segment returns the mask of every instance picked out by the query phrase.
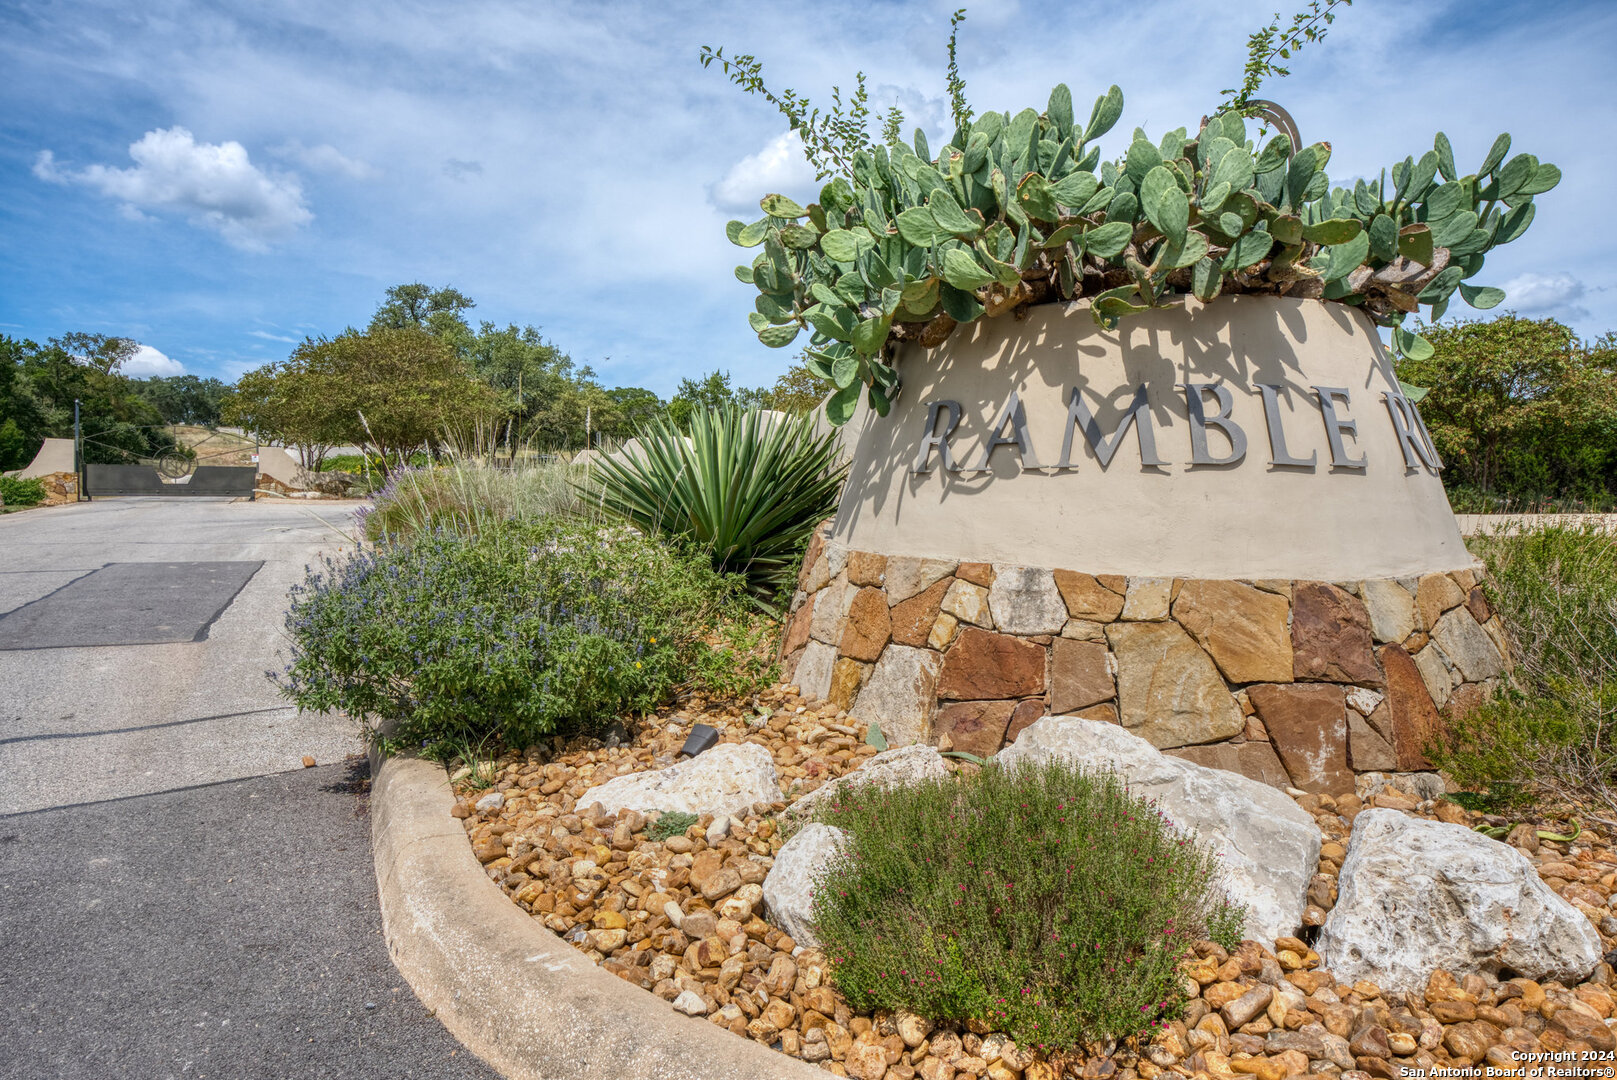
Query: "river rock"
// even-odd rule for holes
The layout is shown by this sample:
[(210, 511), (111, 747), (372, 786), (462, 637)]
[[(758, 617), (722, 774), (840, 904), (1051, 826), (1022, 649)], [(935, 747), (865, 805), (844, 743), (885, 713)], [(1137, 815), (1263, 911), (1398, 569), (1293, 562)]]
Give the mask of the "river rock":
[(1339, 880), (1339, 896), (1316, 946), (1324, 965), (1339, 981), (1372, 980), (1385, 989), (1408, 992), (1424, 988), (1434, 969), (1455, 974), (1512, 972), (1537, 981), (1556, 980), (1574, 986), (1601, 961), (1600, 939), (1580, 911), (1553, 892), (1519, 851), (1462, 826), (1414, 818), (1392, 809), (1370, 809), (1357, 815)]
[(1177, 827), (1193, 830), (1219, 857), (1230, 897), (1249, 906), (1245, 933), (1254, 940), (1267, 941), (1294, 933), (1302, 923), (1307, 885), (1317, 866), (1322, 838), (1315, 821), (1280, 790), (1246, 777), (1164, 755), (1145, 740), (1115, 725), (1069, 717), (1045, 717), (1026, 728), (1015, 742), (997, 755), (1002, 767), (1059, 757), (1119, 772), (1135, 795), (1152, 799)]
[(588, 790), (577, 802), (583, 808), (599, 801), (608, 815), (625, 808), (643, 811), (679, 811), (698, 814), (745, 815), (754, 803), (779, 801), (781, 793), (771, 753), (766, 748), (750, 743), (716, 745), (702, 754), (659, 771), (620, 776)]
[(886, 788), (924, 780), (941, 779), (949, 774), (941, 753), (934, 747), (923, 743), (888, 749), (870, 758), (859, 768), (825, 784), (791, 804), (785, 815), (800, 819), (812, 816), (813, 812), (826, 801), (852, 786), (871, 784)]
[(823, 873), (827, 864), (842, 851), (847, 839), (842, 830), (820, 823), (810, 823), (789, 840), (776, 855), (772, 866), (763, 883), (763, 900), (771, 923), (789, 935), (796, 944), (811, 948), (820, 945), (810, 926), (813, 897), (817, 877)]

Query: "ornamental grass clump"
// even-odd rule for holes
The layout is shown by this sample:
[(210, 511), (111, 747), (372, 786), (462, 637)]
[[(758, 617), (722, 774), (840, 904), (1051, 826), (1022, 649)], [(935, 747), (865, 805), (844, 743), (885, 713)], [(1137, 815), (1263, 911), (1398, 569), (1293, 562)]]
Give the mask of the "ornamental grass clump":
[(550, 462), (501, 469), (483, 463), (458, 461), (444, 466), (396, 469), (373, 497), (372, 506), (363, 514), (362, 527), (365, 538), (375, 542), (390, 536), (406, 540), (438, 529), (468, 535), (503, 522), (575, 513), (579, 506), (570, 482), (574, 471), (564, 464)]
[(285, 694), (306, 710), (343, 710), (368, 730), (402, 746), (479, 742), (494, 735), (510, 746), (526, 746), (551, 733), (567, 734), (652, 708), (682, 686), (740, 693), (762, 679), (766, 666), (756, 647), (765, 632), (731, 584), (713, 571), (704, 558), (687, 556), (627, 530), (544, 522), (491, 523), (469, 537), (440, 532), (327, 558), (293, 592), (286, 625), (292, 639), (290, 663), (277, 680)]
[(816, 886), (814, 919), (838, 988), (856, 1011), (904, 1009), (940, 1022), (977, 1020), (1011, 1035), (1019, 1044), (1054, 1053), (1092, 1041), (1148, 1032), (1178, 1015), (1185, 1000), (1177, 968), (1196, 941), (1210, 937), (1233, 949), (1246, 912), (1223, 892), (1216, 857), (1192, 836), (1179, 831), (1148, 801), (1132, 796), (1118, 776), (1059, 761), (986, 769), (973, 778), (935, 780), (886, 790), (863, 785), (820, 811), (817, 819), (846, 831), (850, 841)]

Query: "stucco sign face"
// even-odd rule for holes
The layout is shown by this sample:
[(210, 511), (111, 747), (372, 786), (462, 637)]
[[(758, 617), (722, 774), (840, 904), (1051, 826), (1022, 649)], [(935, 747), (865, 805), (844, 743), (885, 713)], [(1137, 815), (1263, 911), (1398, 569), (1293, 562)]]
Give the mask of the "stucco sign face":
[[(1172, 463), (1161, 455), (1147, 385), (1138, 386), (1109, 434), (1105, 432), (1076, 386), (1069, 388), (1059, 456), (1049, 465), (1037, 447), (1053, 448), (1054, 433), (1041, 432), (1036, 444), (1019, 391), (1012, 390), (981, 439), (976, 462), (957, 461), (951, 443), (961, 432), (964, 407), (953, 399), (927, 401), (919, 451), (910, 469), (913, 474), (928, 474), (938, 466), (945, 472), (966, 475), (989, 472), (996, 451), (1013, 453), (1022, 470), (1071, 470), (1079, 467), (1073, 456), (1077, 437), (1083, 438), (1101, 469), (1108, 468), (1131, 428), (1135, 434), (1142, 468), (1162, 468)], [(1261, 415), (1269, 449), (1267, 465), (1283, 469), (1314, 470), (1320, 466), (1320, 450), (1311, 448), (1304, 457), (1292, 450), (1299, 433), (1294, 430), (1290, 443), (1280, 399), (1288, 388), (1267, 382), (1234, 390), (1223, 382), (1188, 382), (1175, 385), (1184, 397), (1188, 422), (1188, 464), (1195, 466), (1235, 466), (1247, 460), (1249, 442), (1245, 426), (1236, 417), (1238, 395), (1244, 395)], [(1348, 387), (1309, 386), (1322, 427), (1331, 470), (1365, 470), (1371, 465), (1367, 454), (1357, 450), (1360, 420), (1353, 415), (1353, 395)], [(1417, 407), (1406, 396), (1384, 391), (1379, 395), (1406, 469), (1440, 470), (1443, 466)]]
[(1240, 296), (1140, 313), (1114, 332), (1097, 328), (1083, 305), (1041, 305), (1016, 318), (982, 321), (931, 353), (909, 344), (895, 357), (906, 386), (887, 416), (861, 415), (844, 430), (851, 464), (833, 535), (851, 550), (1140, 576), (1346, 581), (1468, 567), (1470, 560), (1443, 490), (1440, 457), (1371, 320), (1356, 309), (1310, 300)]

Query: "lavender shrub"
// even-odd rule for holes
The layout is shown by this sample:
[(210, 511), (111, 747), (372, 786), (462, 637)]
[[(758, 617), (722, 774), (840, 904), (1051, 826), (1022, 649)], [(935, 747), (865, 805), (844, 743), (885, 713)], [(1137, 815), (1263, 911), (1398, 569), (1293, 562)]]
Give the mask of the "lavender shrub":
[(526, 746), (545, 735), (570, 732), (652, 708), (682, 686), (737, 692), (766, 674), (753, 646), (764, 629), (748, 615), (734, 585), (713, 572), (703, 557), (692, 558), (630, 532), (546, 521), (489, 526), (469, 537), (437, 531), (405, 544), (390, 541), (326, 559), (295, 588), (285, 624), (293, 643), (285, 672), (271, 674), (286, 695), (306, 710), (344, 710), (374, 736), (383, 731), (400, 746), (499, 737), (509, 745)]

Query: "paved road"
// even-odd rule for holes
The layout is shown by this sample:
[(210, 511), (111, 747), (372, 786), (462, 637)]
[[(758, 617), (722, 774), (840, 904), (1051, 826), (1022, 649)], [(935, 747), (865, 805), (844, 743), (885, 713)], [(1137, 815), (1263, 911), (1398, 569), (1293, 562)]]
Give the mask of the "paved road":
[[(264, 676), (285, 655), (280, 623), (287, 589), (319, 555), (349, 544), (350, 509), (273, 503), (129, 499), (0, 516), (0, 1017), (0, 1078), (493, 1077), (425, 1012), (387, 958), (377, 911), (360, 747), (349, 724), (336, 718), (296, 716)], [(302, 769), (305, 753), (321, 765)]]

